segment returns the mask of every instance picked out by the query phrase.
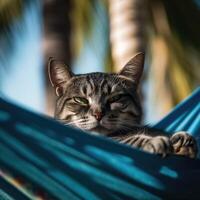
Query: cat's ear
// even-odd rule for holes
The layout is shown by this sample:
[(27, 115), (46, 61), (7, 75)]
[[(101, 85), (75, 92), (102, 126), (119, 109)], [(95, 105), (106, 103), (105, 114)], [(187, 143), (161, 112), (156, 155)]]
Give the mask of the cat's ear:
[(64, 89), (64, 87), (67, 81), (71, 78), (72, 78), (73, 74), (69, 69), (63, 62), (55, 60), (54, 58), (50, 57), (48, 63), (48, 72), (50, 81), (52, 85), (55, 89), (57, 97), (63, 95)]
[(144, 53), (140, 52), (141, 53), (138, 53), (131, 59), (130, 60), (122, 69), (119, 74), (124, 76), (129, 79), (130, 79), (135, 82), (136, 85), (138, 85), (143, 72), (144, 64), (144, 57), (145, 57)]

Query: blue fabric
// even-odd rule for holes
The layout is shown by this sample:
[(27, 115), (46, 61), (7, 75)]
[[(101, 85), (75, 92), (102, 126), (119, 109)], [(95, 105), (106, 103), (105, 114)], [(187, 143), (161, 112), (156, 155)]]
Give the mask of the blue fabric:
[[(194, 160), (178, 156), (170, 156), (164, 159), (156, 155), (149, 154), (142, 151), (118, 144), (106, 138), (86, 134), (72, 128), (66, 127), (51, 119), (32, 113), (0, 99), (0, 170), (7, 171), (26, 180), (34, 187), (42, 189), (53, 199), (73, 200), (74, 199), (110, 199), (108, 200), (117, 199), (170, 199), (179, 198), (190, 199), (199, 197), (200, 193), (199, 187), (200, 183), (200, 159)], [(200, 89), (197, 89), (188, 99), (179, 105), (165, 118), (159, 123), (155, 127), (164, 129), (168, 131), (182, 130), (186, 130), (198, 138), (200, 131)], [(31, 197), (15, 187), (0, 173), (0, 196), (7, 194), (14, 199), (19, 199), (20, 194), (25, 200)], [(8, 192), (8, 187), (11, 187), (12, 191)]]
[(193, 92), (194, 93), (174, 108), (172, 112), (170, 113), (162, 120), (154, 126), (156, 128), (163, 129), (169, 132), (181, 131), (182, 130), (186, 131), (194, 136), (200, 136), (200, 87)]

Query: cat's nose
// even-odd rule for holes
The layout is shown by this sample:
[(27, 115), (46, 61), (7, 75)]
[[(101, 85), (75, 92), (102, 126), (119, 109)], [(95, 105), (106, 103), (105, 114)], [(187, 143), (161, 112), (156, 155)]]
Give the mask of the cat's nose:
[(103, 112), (94, 112), (93, 114), (95, 118), (99, 121), (101, 120), (103, 116)]

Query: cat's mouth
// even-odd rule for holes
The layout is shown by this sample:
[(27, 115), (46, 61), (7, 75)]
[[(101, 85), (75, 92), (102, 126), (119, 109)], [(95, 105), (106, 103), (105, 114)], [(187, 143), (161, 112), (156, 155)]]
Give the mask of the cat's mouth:
[(107, 123), (106, 121), (102, 120), (98, 121), (96, 120), (92, 122), (90, 121), (86, 122), (88, 123), (82, 123), (84, 124), (80, 123), (75, 124), (71, 125), (74, 126), (88, 132), (93, 134), (93, 133), (97, 134), (106, 135), (113, 134), (111, 133), (116, 132), (117, 126), (114, 124)]
[(99, 124), (93, 128), (92, 127), (89, 131), (98, 133), (106, 135), (110, 134), (112, 131)]
[(107, 127), (105, 123), (104, 124), (102, 120), (100, 121), (98, 121), (96, 122), (94, 127), (93, 127), (89, 130), (88, 131), (99, 133), (105, 135), (111, 134), (114, 130), (109, 127)]

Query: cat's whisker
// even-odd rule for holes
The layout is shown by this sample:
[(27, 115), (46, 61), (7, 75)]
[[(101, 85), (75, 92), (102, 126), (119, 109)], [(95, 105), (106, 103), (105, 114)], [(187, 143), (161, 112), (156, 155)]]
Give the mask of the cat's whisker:
[(125, 120), (117, 119), (117, 121), (116, 121), (118, 125), (120, 125), (124, 126), (128, 128), (129, 127), (133, 128), (137, 128), (144, 127), (139, 124), (133, 124), (133, 120), (129, 120), (127, 119)]
[(80, 120), (75, 120), (64, 124), (69, 125), (83, 122), (85, 120), (82, 119), (78, 119)]
[(141, 128), (141, 126), (130, 126), (130, 124), (120, 123), (119, 122), (116, 124), (120, 127), (119, 130), (123, 129), (121, 130), (128, 132), (132, 131), (136, 128)]
[(57, 119), (57, 121), (62, 122), (66, 122), (66, 120), (64, 119)]
[(119, 118), (119, 122), (126, 125), (126, 124), (130, 126), (137, 127), (145, 127), (140, 124), (136, 122), (132, 119), (131, 120), (127, 119), (122, 120), (120, 119)]

